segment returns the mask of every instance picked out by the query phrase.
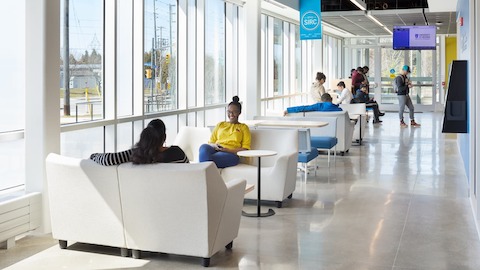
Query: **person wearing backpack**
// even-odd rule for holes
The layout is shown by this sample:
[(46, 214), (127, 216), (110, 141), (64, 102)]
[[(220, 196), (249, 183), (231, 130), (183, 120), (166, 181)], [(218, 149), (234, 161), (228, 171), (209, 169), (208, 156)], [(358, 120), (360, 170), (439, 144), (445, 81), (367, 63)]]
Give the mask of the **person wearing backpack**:
[(394, 80), (393, 84), (394, 86), (394, 90), (396, 91), (399, 103), (399, 109), (400, 127), (407, 127), (407, 125), (404, 121), (404, 117), (403, 117), (405, 106), (407, 106), (409, 110), (410, 124), (413, 127), (420, 127), (421, 125), (415, 122), (414, 117), (414, 108), (413, 104), (409, 95), (409, 91), (412, 86), (411, 82), (407, 76), (411, 71), (409, 65), (404, 65), (401, 70), (401, 74), (397, 76)]

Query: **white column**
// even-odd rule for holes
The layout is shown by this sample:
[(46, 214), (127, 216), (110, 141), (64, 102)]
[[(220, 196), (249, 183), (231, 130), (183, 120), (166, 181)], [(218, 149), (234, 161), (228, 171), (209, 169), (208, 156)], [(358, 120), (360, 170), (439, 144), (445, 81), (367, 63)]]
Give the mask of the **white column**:
[(241, 67), (246, 70), (246, 86), (245, 93), (239, 92), (240, 100), (244, 100), (242, 112), (246, 119), (253, 119), (254, 116), (260, 114), (261, 81), (261, 60), (260, 62), (261, 54), (261, 1), (255, 0), (248, 0), (244, 6), (245, 12), (245, 34), (246, 46), (245, 65)]
[(478, 138), (479, 131), (480, 107), (478, 105), (480, 101), (480, 95), (476, 93), (477, 87), (476, 78), (479, 78), (480, 74), (480, 54), (478, 46), (480, 43), (480, 20), (478, 16), (480, 15), (480, 5), (475, 1), (471, 0), (469, 5), (472, 5), (470, 16), (472, 19), (473, 28), (471, 38), (473, 41), (471, 62), (470, 65), (472, 68), (472, 76), (468, 76), (470, 81), (470, 90), (468, 94), (472, 96), (469, 99), (473, 101), (467, 106), (472, 106), (470, 115), (471, 119), (469, 125), (470, 125), (471, 139), (471, 147), (473, 153), (470, 154), (471, 163), (470, 170), (471, 170), (470, 193), (473, 208), (476, 215), (477, 232), (480, 234), (480, 200), (477, 198), (480, 191), (479, 170), (476, 170), (480, 164), (480, 144)]
[[(374, 68), (374, 72), (375, 74), (374, 78), (375, 86), (376, 86), (374, 90), (374, 97), (376, 101), (382, 102), (381, 97), (382, 92), (381, 83), (381, 75), (382, 69), (381, 64), (377, 64), (372, 68)], [(379, 47), (375, 47), (374, 49), (374, 53), (376, 61), (376, 63), (382, 63), (382, 59), (381, 48)], [(371, 65), (369, 68), (372, 69)]]
[(144, 85), (143, 63), (144, 41), (144, 1), (137, 1), (131, 0), (133, 7), (133, 53), (133, 87), (134, 115), (143, 115), (144, 111), (143, 101), (144, 99), (144, 93), (143, 89)]
[(43, 217), (40, 232), (50, 232), (50, 222), (45, 167), (45, 158), (51, 152), (60, 153), (60, 58), (60, 0), (26, 0), (26, 39), (25, 53), (26, 57), (25, 66), (26, 81), (25, 100), (26, 115), (25, 126), (25, 145), (26, 153), (25, 157), (26, 185), (27, 192), (41, 192), (43, 196)]
[[(117, 119), (118, 106), (117, 103), (117, 25), (116, 23), (117, 19), (116, 15), (117, 11), (117, 1), (113, 0), (106, 0), (104, 6), (104, 46), (103, 69), (104, 78), (102, 90), (104, 105), (104, 115), (105, 119)], [(111, 125), (105, 127), (105, 152), (117, 152), (117, 125)], [(143, 61), (143, 53), (142, 55), (142, 63)], [(142, 82), (142, 90), (143, 88), (143, 80)], [(143, 95), (141, 99), (143, 101)]]

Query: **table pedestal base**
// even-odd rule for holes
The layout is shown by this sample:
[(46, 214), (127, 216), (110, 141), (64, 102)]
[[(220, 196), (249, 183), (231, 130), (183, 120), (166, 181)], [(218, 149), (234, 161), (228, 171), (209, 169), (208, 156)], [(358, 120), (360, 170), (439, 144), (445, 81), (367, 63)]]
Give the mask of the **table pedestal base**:
[(242, 215), (248, 217), (266, 217), (274, 215), (275, 213), (273, 209), (269, 209), (268, 212), (264, 213), (247, 213), (243, 211), (242, 210)]
[(242, 210), (242, 215), (248, 217), (266, 217), (274, 215), (276, 213), (271, 209), (269, 209), (267, 213), (261, 213), (261, 157), (264, 156), (269, 156), (276, 155), (276, 152), (267, 150), (249, 150), (245, 151), (239, 151), (236, 155), (247, 157), (258, 157), (257, 172), (257, 187), (256, 185), (257, 191), (257, 213), (247, 213), (243, 211)]

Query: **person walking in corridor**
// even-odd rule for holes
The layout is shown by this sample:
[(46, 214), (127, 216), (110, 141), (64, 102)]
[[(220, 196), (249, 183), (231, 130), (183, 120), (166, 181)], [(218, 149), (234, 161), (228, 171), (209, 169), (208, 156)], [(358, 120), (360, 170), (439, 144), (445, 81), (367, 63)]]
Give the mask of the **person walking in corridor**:
[(404, 65), (401, 70), (401, 74), (396, 77), (394, 83), (394, 89), (397, 93), (399, 104), (399, 111), (400, 127), (407, 127), (407, 125), (404, 121), (404, 117), (403, 117), (405, 106), (407, 106), (409, 110), (410, 124), (413, 127), (420, 127), (421, 125), (415, 122), (414, 117), (414, 107), (409, 94), (410, 89), (412, 85), (407, 75), (411, 73), (410, 67), (408, 65)]

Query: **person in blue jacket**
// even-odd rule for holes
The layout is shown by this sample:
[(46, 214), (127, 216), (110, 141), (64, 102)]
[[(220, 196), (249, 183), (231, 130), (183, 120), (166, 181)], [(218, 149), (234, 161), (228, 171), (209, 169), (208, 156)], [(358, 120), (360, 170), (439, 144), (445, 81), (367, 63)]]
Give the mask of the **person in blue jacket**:
[(298, 106), (294, 107), (290, 107), (285, 111), (284, 112), (284, 116), (288, 114), (289, 113), (304, 112), (315, 111), (342, 111), (342, 109), (337, 105), (332, 103), (332, 97), (327, 93), (323, 93), (321, 97), (321, 102), (316, 103), (312, 105)]

